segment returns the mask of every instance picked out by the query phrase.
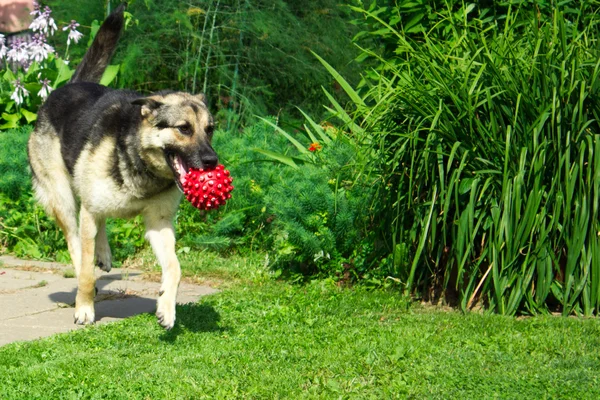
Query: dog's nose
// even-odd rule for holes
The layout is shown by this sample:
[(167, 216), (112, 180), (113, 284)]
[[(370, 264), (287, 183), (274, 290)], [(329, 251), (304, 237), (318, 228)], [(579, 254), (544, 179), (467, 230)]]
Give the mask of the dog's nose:
[(204, 168), (213, 168), (217, 166), (218, 162), (218, 158), (216, 154), (206, 154), (208, 155), (203, 155), (201, 158), (202, 163)]

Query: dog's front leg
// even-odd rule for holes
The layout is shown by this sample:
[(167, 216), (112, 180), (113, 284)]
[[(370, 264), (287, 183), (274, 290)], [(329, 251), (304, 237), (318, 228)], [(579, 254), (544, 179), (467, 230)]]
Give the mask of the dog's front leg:
[(95, 288), (94, 260), (95, 246), (95, 241), (97, 233), (97, 222), (93, 215), (88, 212), (84, 206), (81, 206), (80, 213), (80, 234), (82, 250), (81, 253), (81, 261), (80, 270), (78, 276), (78, 286), (74, 319), (76, 324), (90, 324), (94, 322), (95, 318), (94, 304)]
[(175, 320), (175, 315), (176, 297), (181, 275), (180, 265), (175, 252), (175, 232), (171, 216), (167, 218), (149, 213), (145, 215), (146, 234), (146, 238), (150, 243), (162, 269), (162, 283), (158, 298), (156, 315), (160, 324), (166, 329), (170, 329), (174, 326)]

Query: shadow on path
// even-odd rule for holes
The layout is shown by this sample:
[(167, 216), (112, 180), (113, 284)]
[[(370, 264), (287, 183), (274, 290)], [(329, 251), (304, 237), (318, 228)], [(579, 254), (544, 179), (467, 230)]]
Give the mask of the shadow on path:
[[(120, 319), (142, 314), (156, 312), (156, 297), (144, 297), (133, 294), (124, 294), (109, 290), (105, 292), (104, 287), (116, 278), (105, 277), (96, 281), (96, 285), (99, 293), (96, 297), (95, 305), (96, 321), (100, 321), (104, 318), (115, 318)], [(176, 324), (170, 331), (165, 331), (159, 338), (166, 342), (174, 342), (183, 331), (199, 332), (218, 332), (230, 330), (219, 325), (221, 318), (219, 314), (212, 305), (193, 303), (176, 305)], [(53, 301), (70, 305), (74, 307), (77, 289), (75, 286), (71, 292), (57, 292), (49, 294), (49, 298)]]
[[(105, 290), (103, 289), (113, 281), (121, 279), (121, 274), (105, 275), (96, 281), (96, 287), (98, 291), (95, 300), (96, 321), (100, 321), (104, 318), (115, 318), (120, 319), (150, 312), (155, 312), (156, 308), (156, 298), (145, 297), (134, 294), (127, 294), (122, 292), (111, 290)], [(75, 303), (77, 288), (75, 287), (69, 292), (56, 292), (48, 295), (53, 302), (63, 303), (74, 307)]]

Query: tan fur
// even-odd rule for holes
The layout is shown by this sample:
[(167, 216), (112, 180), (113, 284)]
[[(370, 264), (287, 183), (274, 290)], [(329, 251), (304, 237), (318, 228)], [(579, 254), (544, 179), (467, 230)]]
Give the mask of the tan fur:
[(56, 219), (57, 223), (64, 233), (76, 273), (80, 270), (81, 248), (80, 238), (78, 233), (77, 212), (77, 204), (71, 188), (72, 181), (60, 153), (60, 142), (53, 129), (48, 125), (43, 124), (37, 127), (41, 130), (46, 129), (51, 131), (49, 135), (38, 135), (32, 134), (28, 143), (28, 151), (31, 168), (37, 175), (37, 179), (33, 179), (33, 188), (36, 199), (46, 210), (48, 214)]

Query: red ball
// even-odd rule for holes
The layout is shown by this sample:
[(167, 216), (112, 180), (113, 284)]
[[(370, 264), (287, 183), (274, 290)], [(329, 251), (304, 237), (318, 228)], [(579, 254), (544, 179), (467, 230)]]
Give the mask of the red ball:
[(188, 201), (195, 207), (202, 210), (208, 210), (215, 209), (225, 204), (227, 200), (231, 198), (231, 191), (235, 188), (231, 184), (233, 180), (229, 171), (225, 169), (223, 165), (219, 164), (216, 168), (210, 169), (200, 169), (190, 168), (189, 172), (186, 174), (183, 186), (185, 195)]

